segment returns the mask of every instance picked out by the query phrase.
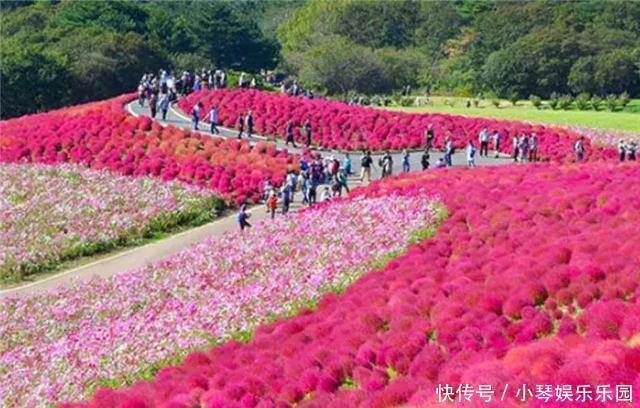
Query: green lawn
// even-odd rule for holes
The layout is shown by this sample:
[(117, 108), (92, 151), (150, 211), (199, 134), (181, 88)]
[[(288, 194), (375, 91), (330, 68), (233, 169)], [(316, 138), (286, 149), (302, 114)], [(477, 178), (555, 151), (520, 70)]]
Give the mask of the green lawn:
[[(492, 105), (490, 100), (482, 100), (478, 107), (465, 108), (467, 98), (441, 97), (431, 97), (432, 104), (419, 106), (403, 107), (396, 105), (386, 107), (386, 109), (423, 113), (433, 112), (455, 114), (468, 116), (485, 117), (514, 120), (522, 120), (554, 124), (583, 126), (593, 128), (619, 130), (629, 132), (640, 132), (640, 99), (633, 100), (624, 111), (611, 112), (606, 110), (595, 111), (591, 110), (581, 111), (573, 109), (567, 110), (535, 109), (529, 101), (520, 101), (514, 107), (509, 101), (502, 101), (498, 108)], [(453, 102), (453, 106), (445, 104), (446, 101)]]

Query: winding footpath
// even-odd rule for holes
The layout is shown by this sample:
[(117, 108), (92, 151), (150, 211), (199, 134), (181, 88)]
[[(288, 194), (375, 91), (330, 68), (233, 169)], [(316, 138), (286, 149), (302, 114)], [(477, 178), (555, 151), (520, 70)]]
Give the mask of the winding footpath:
[[(156, 120), (163, 126), (172, 125), (184, 129), (192, 129), (191, 118), (172, 104), (168, 112), (166, 122), (160, 119), (160, 114), (156, 115)], [(199, 132), (213, 137), (236, 138), (238, 133), (236, 130), (219, 126), (220, 136), (211, 134), (208, 130), (210, 124), (200, 121)], [(262, 135), (254, 135), (249, 142), (253, 144), (259, 141), (269, 141), (276, 144), (277, 149), (285, 149), (293, 153), (302, 153), (303, 149), (288, 147), (282, 140), (278, 139), (274, 142), (273, 138), (269, 138)], [(509, 158), (504, 156), (498, 158), (492, 157), (481, 157), (477, 155), (476, 160), (477, 166), (492, 165), (503, 165), (511, 162)], [(137, 100), (126, 105), (126, 111), (135, 116), (151, 116), (147, 104), (140, 106)], [(410, 167), (412, 171), (421, 170), (421, 151), (412, 151), (410, 155)], [(320, 153), (324, 156), (334, 156), (342, 163), (345, 156), (345, 152), (334, 150), (313, 148), (312, 150)], [(466, 152), (461, 147), (452, 157), (453, 166), (466, 166)], [(393, 175), (402, 172), (402, 152), (392, 152), (393, 162)], [(360, 152), (351, 152), (352, 167), (354, 174), (360, 174)], [(430, 161), (432, 166), (441, 158), (445, 156), (443, 152), (433, 150), (430, 154)], [(380, 168), (374, 165), (372, 173), (373, 180), (380, 177)], [(382, 153), (372, 154), (374, 158), (374, 164), (378, 162), (378, 157), (382, 157)], [(357, 184), (357, 177), (350, 177), (350, 186)]]
[[(79, 281), (86, 281), (97, 276), (106, 277), (129, 270), (138, 268), (160, 260), (209, 237), (224, 234), (225, 232), (238, 230), (235, 213), (220, 218), (212, 222), (171, 236), (156, 242), (133, 248), (51, 276), (43, 279), (12, 288), (0, 290), (0, 298), (27, 294), (45, 290), (50, 290)], [(193, 126), (189, 117), (172, 106), (168, 113), (166, 122), (155, 118), (163, 126), (171, 125), (188, 130)], [(237, 138), (237, 131), (219, 126), (221, 136), (211, 135), (207, 130), (207, 123), (202, 123), (200, 133), (215, 137)], [(135, 100), (124, 107), (133, 116), (150, 115), (148, 107), (139, 105)], [(255, 223), (266, 218), (268, 214), (263, 206), (257, 205), (248, 210), (251, 214), (251, 221)], [(507, 158), (477, 157), (477, 165), (497, 165), (511, 163)], [(411, 170), (421, 170), (420, 160), (421, 152), (413, 152), (410, 156)], [(466, 161), (464, 152), (459, 151), (453, 157), (454, 166), (464, 166)], [(393, 153), (394, 174), (401, 172), (401, 153)], [(332, 155), (342, 162), (345, 156), (344, 152), (325, 150), (316, 150), (325, 155)], [(352, 159), (354, 174), (360, 174), (360, 155), (354, 152)], [(276, 147), (295, 153), (301, 153), (303, 149), (287, 147), (282, 140), (277, 140)], [(353, 176), (348, 179), (350, 188), (357, 187), (360, 183), (357, 177)], [(430, 154), (433, 165), (444, 153), (435, 151)], [(251, 139), (251, 143), (272, 139), (260, 135), (256, 135)], [(380, 177), (380, 169), (375, 165), (371, 174), (374, 179)], [(292, 211), (300, 208), (301, 204), (297, 202), (292, 205)], [(376, 156), (373, 163), (377, 163)], [(298, 193), (296, 199), (301, 198)]]

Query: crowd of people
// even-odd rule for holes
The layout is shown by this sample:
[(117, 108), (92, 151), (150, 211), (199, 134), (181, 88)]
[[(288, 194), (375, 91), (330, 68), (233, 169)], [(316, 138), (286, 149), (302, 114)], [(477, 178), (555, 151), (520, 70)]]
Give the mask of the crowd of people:
[[(321, 153), (312, 153), (308, 150), (300, 161), (300, 172), (289, 171), (284, 184), (279, 187), (266, 183), (264, 189), (264, 202), (271, 217), (275, 217), (279, 207), (284, 215), (288, 212), (297, 192), (301, 193), (301, 203), (311, 206), (319, 202), (342, 196), (343, 190), (349, 193), (348, 178), (352, 173), (351, 157), (347, 152), (342, 163), (333, 156), (322, 157)], [(170, 103), (179, 97), (201, 89), (215, 89), (227, 87), (228, 78), (224, 70), (202, 70), (198, 74), (185, 71), (177, 79), (173, 72), (161, 70), (156, 74), (150, 72), (143, 74), (138, 87), (138, 102), (142, 107), (147, 100), (151, 115), (154, 119), (159, 111), (165, 121)], [(477, 146), (473, 139), (466, 143), (466, 165), (471, 168), (476, 167), (476, 155), (487, 158), (492, 154), (495, 158), (499, 158), (503, 135), (498, 131), (491, 131), (485, 127), (478, 133)], [(522, 163), (538, 161), (538, 138), (535, 133), (523, 134), (512, 137), (512, 161)], [(375, 162), (370, 151), (363, 151), (360, 160), (360, 182), (370, 182), (375, 163), (379, 167), (382, 179), (393, 175), (394, 156), (388, 151)], [(291, 120), (287, 121), (283, 130), (285, 145), (296, 147), (296, 129), (308, 149), (312, 143), (312, 124), (308, 118), (304, 123), (295, 123)], [(250, 139), (254, 133), (254, 118), (252, 110), (239, 114), (235, 122), (238, 140), (245, 135)], [(451, 133), (445, 135), (443, 156), (436, 161), (433, 167), (438, 168), (451, 167), (456, 149)], [(434, 146), (435, 132), (430, 124), (425, 131), (425, 147), (420, 159), (422, 171), (431, 168), (431, 151)], [(302, 87), (295, 80), (280, 82), (281, 92), (294, 96), (314, 99), (314, 93)], [(617, 147), (620, 161), (635, 160), (638, 146), (636, 140), (620, 140)], [(210, 133), (219, 135), (219, 108), (213, 105), (206, 115), (210, 125)], [(577, 162), (585, 159), (585, 137), (580, 137), (573, 146)], [(238, 76), (238, 87), (256, 88), (256, 76), (249, 77), (244, 72)], [(198, 102), (191, 111), (193, 129), (198, 131), (203, 105)], [(246, 210), (246, 206), (242, 206), (238, 215), (238, 222), (242, 230), (251, 226), (248, 220), (250, 215)], [(405, 149), (400, 156), (402, 172), (411, 172), (410, 152)], [(266, 72), (264, 79), (268, 84), (277, 80)]]
[(621, 138), (618, 143), (618, 148), (619, 158), (621, 162), (627, 160), (631, 161), (635, 161), (638, 148), (638, 143), (633, 138), (626, 142)]
[[(193, 73), (186, 69), (179, 77), (173, 72), (169, 72), (163, 69), (159, 70), (158, 73), (150, 72), (144, 73), (139, 82), (137, 90), (139, 106), (144, 106), (147, 100), (152, 118), (156, 117), (159, 111), (162, 116), (162, 120), (166, 120), (166, 118), (170, 103), (180, 97), (202, 89), (219, 89), (228, 87), (228, 80), (227, 73), (221, 69), (203, 69), (199, 72)], [(257, 88), (256, 76), (249, 76), (243, 72), (238, 77), (238, 87), (245, 88)], [(198, 120), (194, 120), (194, 129), (197, 129)], [(198, 106), (196, 110), (202, 107)]]

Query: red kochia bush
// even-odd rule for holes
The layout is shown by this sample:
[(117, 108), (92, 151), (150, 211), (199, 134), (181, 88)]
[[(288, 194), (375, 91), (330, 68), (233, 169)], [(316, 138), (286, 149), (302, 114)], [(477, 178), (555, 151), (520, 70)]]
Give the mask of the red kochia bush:
[[(640, 384), (640, 264), (640, 166), (594, 163), (562, 167), (545, 165), (434, 171), (388, 179), (355, 191), (355, 195), (368, 196), (422, 192), (442, 196), (450, 214), (435, 236), (410, 247), (407, 253), (381, 269), (367, 273), (341, 295), (326, 295), (319, 303), (318, 310), (259, 328), (253, 340), (244, 345), (232, 342), (192, 355), (166, 375), (113, 392), (99, 391), (93, 400), (68, 407), (120, 407), (138, 403), (142, 406), (190, 406), (194, 397), (200, 406), (250, 407), (301, 406), (437, 406), (435, 387), (439, 384), (491, 384), (496, 388), (508, 384), (514, 391), (523, 384), (592, 385)], [(619, 212), (606, 211), (606, 203), (616, 199), (622, 203)], [(563, 406), (552, 399), (550, 403), (530, 399), (528, 406)], [(632, 248), (621, 263), (613, 248)], [(595, 203), (577, 211), (575, 203), (597, 197)], [(520, 406), (513, 393), (510, 401), (488, 406)], [(480, 234), (484, 245), (468, 245)], [(491, 224), (498, 211), (505, 222)], [(554, 209), (549, 213), (544, 203)]]
[[(225, 89), (221, 90), (203, 90), (190, 95), (179, 102), (180, 109), (189, 113), (197, 102), (203, 102), (202, 116), (205, 120), (212, 105), (218, 106), (221, 123), (227, 127), (235, 126), (238, 116), (252, 110), (254, 115), (256, 132), (283, 138), (287, 121), (292, 120), (295, 127), (294, 136), (302, 142), (306, 137), (298, 130), (308, 118), (311, 122), (313, 143), (323, 147), (350, 150), (368, 149), (377, 150), (425, 147), (425, 129), (431, 124), (435, 133), (435, 147), (444, 148), (445, 136), (450, 134), (457, 148), (463, 148), (469, 140), (477, 141), (479, 132), (485, 127), (491, 131), (497, 130), (501, 132), (501, 152), (512, 154), (512, 139), (514, 135), (537, 133), (538, 137), (539, 153), (541, 157), (555, 161), (572, 161), (574, 157), (573, 146), (579, 136), (576, 132), (550, 126), (536, 125), (521, 122), (438, 114), (414, 114), (348, 105), (340, 102), (316, 99), (311, 100), (258, 90)], [(613, 159), (616, 155), (615, 149), (592, 146), (587, 138), (585, 145), (587, 160)]]
[(284, 151), (278, 151), (273, 144), (260, 143), (252, 147), (245, 141), (214, 138), (170, 126), (165, 128), (147, 117), (134, 118), (123, 111), (123, 104), (131, 100), (133, 96), (126, 95), (106, 101), (92, 103), (0, 122), (0, 162), (78, 163), (97, 169), (108, 169), (122, 174), (136, 176), (150, 175), (168, 180), (176, 179), (209, 188), (230, 201), (239, 202), (259, 199), (261, 185), (268, 179), (277, 184), (284, 179), (287, 169), (296, 166), (297, 158)]

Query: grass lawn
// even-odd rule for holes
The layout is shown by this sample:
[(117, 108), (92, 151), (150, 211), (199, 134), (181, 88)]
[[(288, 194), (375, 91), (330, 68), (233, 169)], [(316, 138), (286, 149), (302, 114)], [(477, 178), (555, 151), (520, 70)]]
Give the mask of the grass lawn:
[[(499, 119), (518, 120), (565, 125), (574, 125), (602, 129), (608, 129), (640, 133), (640, 99), (633, 99), (624, 111), (611, 112), (607, 110), (595, 111), (591, 110), (579, 111), (574, 108), (569, 110), (552, 110), (548, 108), (541, 110), (534, 108), (529, 101), (520, 101), (514, 107), (509, 101), (501, 101), (500, 107), (493, 106), (489, 100), (480, 101), (479, 106), (466, 108), (465, 104), (468, 98), (444, 97), (433, 96), (431, 104), (427, 105), (406, 107), (395, 105), (388, 106), (386, 109), (418, 113), (445, 113), (469, 116), (499, 118)], [(444, 101), (454, 102), (453, 106), (447, 105)]]

